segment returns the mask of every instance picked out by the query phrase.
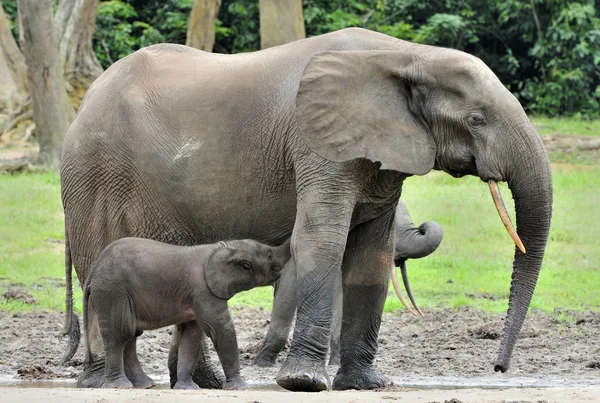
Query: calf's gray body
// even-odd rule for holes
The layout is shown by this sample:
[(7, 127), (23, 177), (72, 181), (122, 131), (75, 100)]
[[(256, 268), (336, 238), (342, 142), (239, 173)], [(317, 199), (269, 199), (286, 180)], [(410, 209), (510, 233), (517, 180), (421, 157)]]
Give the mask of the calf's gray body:
[(182, 328), (175, 388), (198, 388), (191, 378), (205, 334), (209, 334), (215, 346), (225, 374), (225, 388), (244, 388), (246, 385), (240, 374), (238, 351), (235, 330), (227, 308), (227, 300), (237, 292), (274, 283), (290, 256), (289, 241), (276, 248), (250, 240), (233, 241), (185, 247), (139, 238), (124, 238), (110, 244), (101, 254), (92, 267), (84, 287), (84, 324), (88, 336), (86, 364), (93, 364), (89, 338), (90, 315), (94, 315), (106, 354), (105, 379), (102, 387), (151, 387), (155, 383), (143, 372), (136, 353), (136, 338), (145, 330), (180, 324)]

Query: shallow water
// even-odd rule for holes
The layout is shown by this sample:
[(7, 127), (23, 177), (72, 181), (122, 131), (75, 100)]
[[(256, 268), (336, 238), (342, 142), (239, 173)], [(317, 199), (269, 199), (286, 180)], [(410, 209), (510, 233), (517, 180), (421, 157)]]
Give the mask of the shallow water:
[[(493, 389), (518, 388), (546, 388), (600, 386), (600, 378), (585, 378), (581, 377), (573, 378), (549, 377), (512, 377), (508, 378), (504, 376), (474, 377), (470, 378), (430, 376), (428, 377), (415, 377), (391, 378), (395, 386), (413, 389), (463, 389), (470, 388)], [(35, 388), (76, 388), (76, 381), (72, 379), (36, 380), (21, 380), (5, 375), (0, 377), (0, 387)], [(277, 391), (284, 391), (275, 382), (253, 382), (249, 381), (250, 390)], [(157, 384), (155, 389), (169, 389), (168, 378), (154, 376), (153, 378)]]

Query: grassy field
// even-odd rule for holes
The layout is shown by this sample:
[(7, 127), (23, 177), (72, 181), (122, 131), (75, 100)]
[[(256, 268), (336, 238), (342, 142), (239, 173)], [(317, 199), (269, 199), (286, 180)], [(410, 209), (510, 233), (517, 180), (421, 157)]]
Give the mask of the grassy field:
[(540, 134), (545, 135), (567, 135), (590, 136), (596, 136), (600, 135), (600, 120), (584, 120), (569, 118), (532, 117), (531, 120)]
[[(486, 185), (475, 178), (455, 179), (438, 171), (423, 177), (411, 177), (405, 182), (403, 198), (416, 224), (428, 220), (438, 221), (444, 228), (444, 239), (438, 250), (427, 258), (408, 262), (408, 268), (412, 287), (418, 302), (425, 308), (469, 305), (496, 312), (504, 311), (507, 306), (514, 246), (505, 231), (495, 211)], [(0, 175), (0, 294), (12, 285), (23, 288), (40, 301), (36, 305), (0, 298), (0, 309), (11, 311), (37, 309), (64, 310), (64, 293), (63, 218), (61, 206), (59, 176), (53, 173), (38, 174)], [(600, 238), (597, 232), (600, 226), (600, 165), (562, 165), (554, 168), (554, 211), (549, 246), (531, 307), (547, 311), (573, 309), (600, 309)], [(270, 309), (272, 298), (272, 287), (265, 287), (240, 294), (232, 300), (232, 304), (258, 306)], [(554, 131), (568, 134), (565, 128), (576, 128), (578, 134), (600, 133), (600, 122), (583, 122), (581, 127), (558, 120), (533, 119), (546, 127), (549, 133)], [(390, 293), (386, 305), (386, 312), (402, 308), (397, 298)], [(504, 186), (502, 190), (508, 209), (512, 211), (510, 192)], [(81, 292), (75, 289), (76, 308), (81, 309)]]

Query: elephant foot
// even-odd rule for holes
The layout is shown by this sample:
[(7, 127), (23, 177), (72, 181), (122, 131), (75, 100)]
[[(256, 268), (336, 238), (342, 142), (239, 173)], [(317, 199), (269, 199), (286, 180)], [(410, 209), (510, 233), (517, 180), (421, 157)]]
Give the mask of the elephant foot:
[(156, 386), (156, 385), (152, 379), (144, 373), (131, 377), (129, 377), (129, 379), (133, 385), (134, 388), (141, 389), (148, 389), (153, 387)]
[(78, 376), (76, 388), (101, 388), (105, 380), (105, 369), (103, 361), (96, 361), (91, 365), (85, 364), (83, 372)]
[(219, 370), (216, 367), (210, 360), (206, 360), (202, 366), (200, 363), (197, 364), (193, 373), (192, 374), (192, 379), (200, 388), (205, 389), (222, 389), (225, 383), (225, 378), (223, 373)]
[(391, 380), (383, 375), (381, 372), (374, 368), (364, 369), (352, 369), (346, 370), (342, 367), (338, 371), (334, 379), (332, 386), (332, 390), (346, 390), (350, 389), (363, 390), (378, 389), (388, 386), (392, 384)]
[(244, 390), (249, 388), (248, 384), (247, 384), (243, 378), (239, 377), (240, 378), (235, 378), (227, 381), (223, 387), (223, 389), (228, 390)]
[(274, 367), (277, 359), (278, 353), (269, 350), (265, 350), (261, 349), (256, 356), (252, 364), (253, 366), (264, 367)]
[(173, 387), (173, 389), (190, 389), (194, 390), (196, 389), (200, 389), (200, 386), (199, 386), (194, 382), (190, 379), (186, 380), (178, 380)]
[(104, 388), (110, 388), (127, 389), (131, 389), (133, 388), (133, 384), (124, 376), (108, 381), (110, 380), (108, 380), (103, 383), (101, 387)]
[(279, 372), (276, 380), (278, 385), (290, 391), (294, 391), (317, 392), (327, 390), (329, 383), (329, 378), (323, 364), (314, 362), (309, 360), (294, 356), (289, 355)]

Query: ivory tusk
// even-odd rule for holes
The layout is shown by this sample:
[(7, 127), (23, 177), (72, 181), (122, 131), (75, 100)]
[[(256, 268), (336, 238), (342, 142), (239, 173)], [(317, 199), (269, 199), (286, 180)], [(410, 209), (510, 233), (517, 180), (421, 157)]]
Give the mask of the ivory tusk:
[(526, 253), (526, 250), (517, 233), (511, 221), (501, 196), (497, 182), (491, 179), (488, 183), (493, 200), (501, 220), (508, 232), (510, 236), (517, 246), (522, 253)]
[(402, 296), (399, 285), (396, 272), (396, 267), (394, 267), (392, 271), (392, 281), (394, 289), (397, 295), (401, 302), (407, 310), (408, 311), (412, 314), (416, 316), (417, 316), (417, 314), (408, 304), (404, 297)]
[(411, 291), (407, 273), (405, 260), (403, 260), (400, 267), (404, 285), (410, 300), (412, 304), (421, 317), (422, 317), (426, 316), (424, 314), (416, 302)]

